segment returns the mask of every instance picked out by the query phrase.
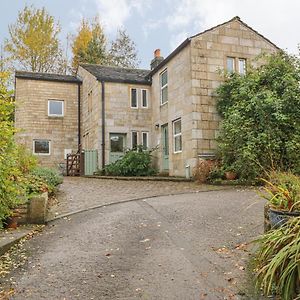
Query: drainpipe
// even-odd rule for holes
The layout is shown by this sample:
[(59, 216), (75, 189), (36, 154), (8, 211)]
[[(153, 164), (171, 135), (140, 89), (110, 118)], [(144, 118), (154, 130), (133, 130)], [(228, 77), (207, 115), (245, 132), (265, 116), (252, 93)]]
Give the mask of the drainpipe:
[(78, 83), (78, 151), (81, 151), (81, 109), (80, 107), (81, 103), (80, 99), (81, 87), (81, 83)]
[(102, 144), (101, 142), (102, 150), (102, 170), (105, 166), (105, 82), (103, 81), (101, 81), (101, 97), (102, 115)]

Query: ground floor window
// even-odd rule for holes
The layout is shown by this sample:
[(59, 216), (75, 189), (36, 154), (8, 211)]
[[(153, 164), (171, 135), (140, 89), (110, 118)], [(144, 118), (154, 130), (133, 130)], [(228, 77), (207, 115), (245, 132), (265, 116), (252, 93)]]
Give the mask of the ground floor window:
[(147, 132), (142, 132), (142, 145), (144, 150), (147, 150), (149, 146), (149, 143), (148, 139), (149, 137), (149, 133)]
[(50, 141), (48, 140), (42, 140), (38, 139), (33, 141), (33, 152), (34, 154), (43, 155), (50, 155)]
[(173, 131), (174, 149), (174, 153), (177, 153), (182, 151), (182, 138), (181, 123), (181, 119), (176, 119), (178, 120), (173, 121)]
[(131, 134), (131, 148), (133, 149), (137, 149), (138, 143), (138, 132), (136, 131), (132, 131)]

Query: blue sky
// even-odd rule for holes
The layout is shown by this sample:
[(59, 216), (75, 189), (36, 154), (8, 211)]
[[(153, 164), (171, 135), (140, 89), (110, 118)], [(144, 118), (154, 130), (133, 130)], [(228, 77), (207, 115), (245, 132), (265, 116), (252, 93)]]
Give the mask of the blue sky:
[(280, 47), (293, 53), (297, 52), (297, 45), (300, 41), (300, 20), (299, 16), (300, 6), (300, 1), (296, 0), (189, 0), (22, 0), (0, 0), (0, 7), (1, 14), (0, 23), (0, 44), (8, 35), (8, 24), (14, 23), (17, 17), (18, 11), (23, 9), (25, 4), (43, 7), (58, 20), (62, 28), (61, 37), (62, 42), (66, 44), (66, 34), (75, 32), (82, 17), (91, 18), (98, 14), (110, 39), (114, 39), (117, 28), (124, 27), (136, 44), (141, 62), (140, 67), (149, 68), (149, 63), (153, 56), (153, 52), (156, 48), (160, 48), (163, 56), (167, 56), (175, 47), (187, 37), (228, 20), (237, 15), (245, 22), (271, 40)]

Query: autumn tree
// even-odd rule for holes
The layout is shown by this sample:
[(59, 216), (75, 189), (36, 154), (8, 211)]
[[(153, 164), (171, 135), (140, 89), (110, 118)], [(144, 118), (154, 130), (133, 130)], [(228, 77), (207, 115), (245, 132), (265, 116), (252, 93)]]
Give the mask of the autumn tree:
[(117, 35), (116, 39), (111, 43), (111, 47), (109, 51), (109, 55), (108, 64), (112, 66), (132, 68), (136, 68), (139, 64), (139, 59), (138, 61), (136, 46), (134, 42), (131, 39), (125, 30), (123, 30), (119, 29)]
[(5, 48), (10, 58), (14, 63), (16, 67), (27, 71), (40, 72), (63, 72), (65, 68), (65, 61), (63, 57), (58, 37), (60, 31), (60, 27), (58, 23), (56, 23), (53, 16), (49, 15), (45, 8), (39, 9), (26, 6), (23, 11), (19, 12), (16, 23), (9, 26), (9, 32), (10, 38), (5, 41)]
[(106, 45), (106, 39), (103, 28), (96, 17), (91, 24), (86, 20), (82, 20), (78, 33), (76, 37), (74, 37), (72, 48), (73, 54), (73, 58), (72, 65), (75, 71), (79, 63), (104, 64), (106, 64), (107, 60)]

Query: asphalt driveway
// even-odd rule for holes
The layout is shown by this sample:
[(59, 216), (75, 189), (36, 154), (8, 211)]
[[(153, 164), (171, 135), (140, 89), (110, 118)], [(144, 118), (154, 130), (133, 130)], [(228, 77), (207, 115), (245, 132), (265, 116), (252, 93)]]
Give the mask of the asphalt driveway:
[[(16, 291), (12, 299), (143, 299), (177, 299), (181, 300), (198, 299), (244, 299), (245, 265), (249, 256), (248, 247), (244, 244), (262, 232), (263, 216), (263, 203), (252, 190), (232, 189), (223, 191), (211, 191), (151, 198), (112, 205), (77, 214), (51, 223), (42, 233), (27, 243), (26, 247), (29, 258), (27, 265), (12, 274), (13, 278), (9, 283)], [(7, 285), (7, 281), (1, 283)]]

